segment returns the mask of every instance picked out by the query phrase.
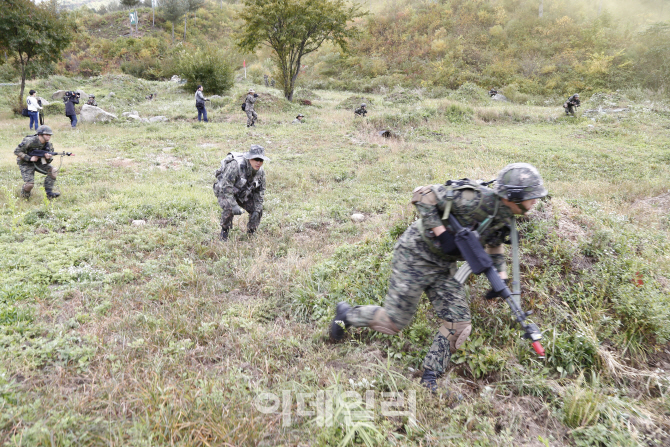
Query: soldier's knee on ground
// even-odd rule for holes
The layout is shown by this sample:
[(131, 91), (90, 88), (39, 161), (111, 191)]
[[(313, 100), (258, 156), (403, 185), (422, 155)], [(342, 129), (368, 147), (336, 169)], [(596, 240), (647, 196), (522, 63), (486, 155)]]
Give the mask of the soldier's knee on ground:
[(472, 328), (471, 321), (455, 322), (451, 322), (443, 321), (438, 331), (450, 341), (450, 351), (452, 354), (458, 350), (463, 343), (464, 343), (471, 333)]
[(402, 330), (402, 327), (391, 320), (385, 309), (381, 308), (374, 313), (373, 319), (370, 323), (369, 327), (374, 330), (388, 335), (395, 335)]

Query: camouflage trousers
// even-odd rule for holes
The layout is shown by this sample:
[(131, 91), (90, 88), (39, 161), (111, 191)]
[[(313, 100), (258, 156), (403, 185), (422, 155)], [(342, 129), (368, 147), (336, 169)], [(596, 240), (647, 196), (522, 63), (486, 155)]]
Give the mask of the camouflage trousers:
[[(30, 163), (21, 161), (17, 161), (24, 183), (22, 190), (22, 195), (29, 196), (34, 185), (34, 176), (36, 169), (33, 163)], [(47, 173), (44, 182), (44, 187), (46, 191), (52, 191), (56, 181), (56, 174), (57, 170), (50, 165), (52, 164), (44, 165), (44, 169)]]
[(247, 110), (246, 113), (248, 119), (247, 120), (247, 127), (253, 126), (258, 117), (257, 113), (253, 110)]
[[(394, 324), (399, 330), (407, 326), (416, 312), (421, 296), (425, 292), (433, 307), (437, 317), (448, 322), (462, 322), (471, 320), (469, 304), (462, 286), (453, 277), (456, 270), (456, 263), (449, 263), (440, 259), (430, 252), (426, 244), (421, 241), (409, 248), (399, 243), (395, 246), (389, 288), (383, 307)], [(429, 351), (424, 360), (423, 367), (441, 374), (447, 369), (451, 356), (449, 340), (439, 330), (435, 335)], [(382, 307), (372, 305), (354, 306), (346, 316), (347, 322), (356, 327), (368, 327), (372, 321), (375, 313)]]
[(570, 105), (566, 106), (568, 107), (564, 107), (564, 108), (566, 115), (572, 114), (574, 117), (576, 109), (574, 106)]
[[(250, 232), (254, 232), (259, 226), (262, 216), (262, 206), (256, 203), (253, 198), (251, 198), (243, 202), (237, 199), (236, 201), (238, 205), (249, 213), (249, 220), (247, 226), (247, 230)], [(228, 230), (232, 228), (234, 215), (232, 211), (232, 205), (227, 203), (228, 201), (222, 198), (218, 201), (222, 208), (221, 225), (223, 230)]]

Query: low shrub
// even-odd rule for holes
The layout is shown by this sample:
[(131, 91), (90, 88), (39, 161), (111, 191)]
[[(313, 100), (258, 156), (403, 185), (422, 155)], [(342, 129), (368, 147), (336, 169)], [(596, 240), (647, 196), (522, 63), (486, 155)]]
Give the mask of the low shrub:
[(79, 68), (79, 73), (83, 76), (87, 77), (96, 76), (100, 75), (102, 71), (102, 64), (89, 59), (86, 59), (80, 63)]
[(183, 78), (187, 80), (186, 89), (191, 91), (195, 91), (198, 85), (202, 85), (205, 91), (216, 94), (222, 94), (231, 89), (234, 84), (234, 75), (232, 66), (227, 57), (222, 51), (212, 48), (207, 48), (194, 52), (183, 52), (180, 57), (178, 65), (179, 75)]
[(65, 111), (65, 105), (61, 101), (57, 100), (43, 107), (43, 112), (45, 116), (64, 115)]

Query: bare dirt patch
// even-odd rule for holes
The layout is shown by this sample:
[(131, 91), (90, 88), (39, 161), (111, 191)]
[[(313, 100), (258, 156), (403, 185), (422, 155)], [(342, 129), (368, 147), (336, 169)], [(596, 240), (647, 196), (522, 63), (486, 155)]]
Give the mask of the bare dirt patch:
[(118, 158), (110, 160), (110, 164), (112, 167), (125, 168), (131, 168), (135, 166), (136, 166), (136, 162), (132, 159), (118, 157)]

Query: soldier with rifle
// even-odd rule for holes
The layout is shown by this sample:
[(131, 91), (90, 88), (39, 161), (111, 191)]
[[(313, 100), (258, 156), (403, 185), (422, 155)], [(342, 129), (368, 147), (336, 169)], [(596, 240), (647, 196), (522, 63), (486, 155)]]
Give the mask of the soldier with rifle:
[[(524, 322), (528, 314), (521, 310), (519, 302), (518, 270), (515, 263), (514, 294), (507, 287), (508, 278), (503, 246), (510, 239), (518, 241), (513, 215), (524, 215), (533, 208), (538, 199), (548, 195), (537, 168), (525, 163), (513, 163), (499, 172), (493, 188), (468, 179), (449, 181), (444, 185), (421, 186), (414, 190), (412, 201), (420, 216), (404, 233), (395, 245), (389, 289), (383, 307), (372, 305), (351, 306), (345, 302), (339, 302), (330, 330), (331, 340), (342, 340), (347, 327), (367, 327), (386, 334), (395, 335), (408, 325), (416, 312), (422, 293), (426, 293), (441, 324), (423, 364), (424, 370), (421, 383), (435, 393), (438, 389), (437, 380), (447, 369), (452, 354), (465, 342), (472, 330), (470, 308), (463, 286), (470, 273), (485, 274), (492, 286), (486, 298), (503, 297), (511, 307), (514, 317), (521, 325), (539, 355), (543, 357), (544, 351), (539, 342), (541, 334), (537, 326)], [(456, 261), (468, 261), (462, 268), (457, 270)], [(518, 261), (518, 252), (514, 249), (515, 261)]]
[(242, 208), (250, 214), (247, 226), (247, 234), (253, 234), (259, 226), (263, 210), (264, 195), (266, 187), (265, 173), (262, 167), (265, 161), (269, 161), (262, 146), (253, 144), (248, 153), (240, 153), (232, 152), (228, 154), (215, 174), (217, 179), (213, 186), (214, 192), (222, 209), (220, 240), (226, 241), (233, 222), (233, 216), (243, 214)]
[(580, 101), (578, 92), (568, 98), (564, 105), (563, 105), (565, 112), (566, 115), (570, 115), (574, 116), (575, 114), (576, 108), (580, 106)]
[(34, 185), (34, 176), (35, 170), (45, 175), (44, 186), (47, 198), (51, 200), (61, 195), (53, 190), (56, 180), (57, 170), (51, 165), (54, 155), (74, 155), (66, 152), (60, 153), (54, 152), (50, 139), (53, 134), (52, 130), (49, 126), (43, 125), (38, 127), (37, 134), (25, 137), (14, 151), (24, 183), (21, 192), (22, 197), (29, 199)]
[(359, 108), (356, 108), (354, 112), (356, 116), (361, 116), (365, 117), (368, 112), (367, 113), (366, 104), (364, 103), (362, 103)]

